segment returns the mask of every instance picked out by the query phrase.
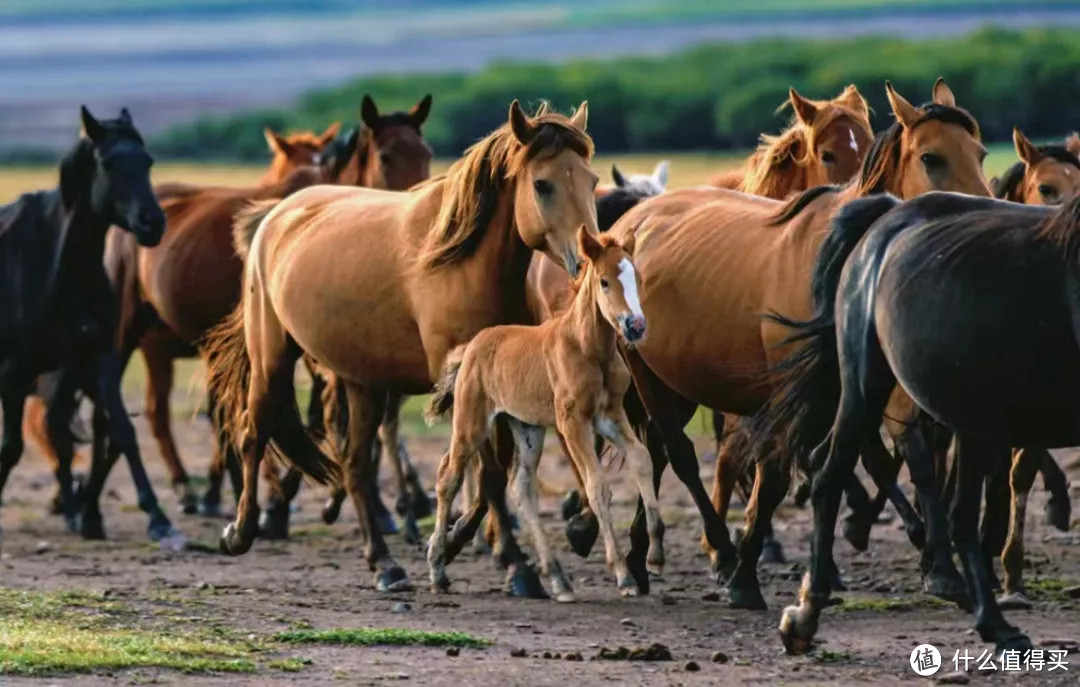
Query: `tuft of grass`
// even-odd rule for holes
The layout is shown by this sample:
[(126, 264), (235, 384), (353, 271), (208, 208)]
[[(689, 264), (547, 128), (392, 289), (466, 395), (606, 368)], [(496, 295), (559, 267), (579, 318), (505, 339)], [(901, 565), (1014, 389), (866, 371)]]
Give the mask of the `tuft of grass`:
[(1058, 578), (1036, 578), (1025, 581), (1025, 585), (1028, 593), (1033, 600), (1048, 601), (1057, 601), (1061, 602), (1069, 600), (1069, 597), (1064, 594), (1065, 589), (1075, 584)]
[(849, 613), (865, 611), (878, 612), (902, 612), (922, 609), (951, 608), (953, 604), (931, 597), (915, 597), (911, 598), (890, 598), (878, 599), (874, 598), (844, 599), (843, 603), (831, 607), (833, 613)]
[(251, 645), (167, 630), (132, 629), (125, 621), (130, 612), (121, 604), (97, 595), (80, 592), (38, 593), (0, 588), (0, 675), (44, 675), (60, 673), (80, 673), (142, 667), (167, 668), (189, 673), (218, 672), (254, 672), (257, 666), (249, 657), (257, 648)]
[(398, 628), (337, 628), (325, 630), (297, 630), (283, 631), (276, 634), (273, 639), (287, 643), (308, 643), (365, 646), (380, 645), (407, 646), (424, 646), (474, 648), (484, 648), (490, 645), (492, 641), (457, 631), (426, 631)]
[(313, 664), (312, 659), (301, 657), (292, 657), (294, 658), (275, 659), (266, 663), (267, 667), (284, 672), (298, 672), (303, 670), (304, 668)]

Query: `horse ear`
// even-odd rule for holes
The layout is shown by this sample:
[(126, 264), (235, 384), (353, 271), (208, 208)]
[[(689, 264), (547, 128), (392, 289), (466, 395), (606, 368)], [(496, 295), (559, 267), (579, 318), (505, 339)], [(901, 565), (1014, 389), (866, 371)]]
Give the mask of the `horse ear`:
[(584, 224), (579, 228), (578, 237), (578, 241), (579, 253), (591, 263), (598, 259), (603, 253), (603, 247), (589, 231)]
[(85, 105), (81, 105), (80, 112), (82, 128), (84, 135), (94, 141), (98, 141), (104, 131), (103, 127), (99, 122), (90, 112)]
[(119, 120), (124, 124), (130, 126), (133, 124), (132, 116), (126, 107), (122, 107), (119, 116)]
[(800, 122), (808, 127), (812, 124), (818, 113), (818, 109), (815, 104), (799, 95), (792, 86), (789, 90), (789, 99)]
[(1014, 128), (1013, 133), (1013, 138), (1014, 146), (1019, 157), (1023, 161), (1026, 166), (1032, 166), (1036, 164), (1041, 160), (1043, 156), (1024, 134), (1018, 128)]
[(571, 124), (576, 128), (585, 133), (587, 127), (588, 111), (588, 101), (583, 101), (571, 118)]
[(523, 145), (528, 145), (531, 141), (535, 134), (535, 130), (528, 118), (523, 112), (517, 98), (511, 103), (508, 116), (511, 130), (516, 139)]
[(621, 188), (627, 186), (627, 180), (617, 167), (617, 165), (613, 163), (611, 172), (613, 181), (616, 187), (620, 187)]
[(865, 99), (858, 90), (855, 84), (849, 84), (841, 95), (836, 99), (851, 109), (864, 115), (869, 115), (869, 109)]
[(1080, 157), (1080, 134), (1074, 132), (1068, 136), (1065, 141), (1065, 148), (1071, 153)]
[(934, 103), (949, 107), (956, 107), (956, 102), (954, 94), (945, 82), (943, 77), (938, 77), (933, 87), (932, 94), (932, 99)]
[(896, 118), (904, 128), (910, 128), (918, 120), (918, 112), (907, 100), (893, 89), (891, 82), (886, 81), (886, 89), (889, 102), (894, 114)]
[(380, 121), (380, 115), (374, 101), (369, 94), (364, 94), (361, 105), (361, 119), (368, 128), (375, 129)]
[(631, 233), (621, 244), (623, 249), (626, 253), (632, 257), (634, 253), (636, 245), (636, 233)]
[(334, 140), (338, 133), (341, 125), (339, 121), (331, 124), (327, 128), (319, 137), (319, 141), (320, 147), (324, 147)]
[(655, 167), (652, 176), (661, 188), (666, 188), (668, 180), (669, 170), (669, 163), (666, 159), (658, 163)]
[(424, 96), (409, 112), (408, 116), (413, 127), (419, 130), (428, 117), (432, 103), (432, 95), (429, 93)]
[(535, 117), (539, 117), (548, 114), (550, 109), (550, 105), (548, 101), (544, 100), (540, 104), (534, 116)]
[(289, 156), (292, 151), (292, 145), (285, 139), (269, 127), (264, 128), (264, 136), (271, 152), (285, 156)]

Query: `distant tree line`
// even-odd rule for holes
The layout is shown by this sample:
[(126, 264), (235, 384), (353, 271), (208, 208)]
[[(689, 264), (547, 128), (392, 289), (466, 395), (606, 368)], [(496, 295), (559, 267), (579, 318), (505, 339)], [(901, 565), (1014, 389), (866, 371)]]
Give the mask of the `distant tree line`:
[(1019, 31), (984, 29), (966, 36), (916, 41), (875, 37), (839, 40), (766, 40), (743, 43), (708, 44), (667, 56), (574, 61), (560, 64), (495, 63), (476, 73), (414, 74), (362, 78), (342, 87), (309, 92), (290, 109), (250, 111), (226, 117), (206, 117), (171, 129), (153, 141), (155, 153), (171, 157), (261, 160), (267, 156), (262, 127), (323, 129), (330, 120), (356, 121), (362, 95), (370, 92), (382, 110), (408, 108), (427, 92), (434, 94), (434, 105), (424, 133), (438, 155), (456, 155), (505, 120), (507, 106), (514, 97), (531, 106), (545, 98), (564, 111), (587, 98), (590, 106), (590, 130), (600, 151), (725, 149), (752, 147), (761, 133), (779, 130), (790, 113), (776, 111), (791, 85), (812, 99), (831, 97), (849, 83), (855, 83), (873, 107), (875, 131), (888, 126), (891, 118), (883, 87), (886, 78), (914, 104), (928, 100), (934, 78), (944, 75), (961, 105), (976, 115), (986, 140), (1007, 140), (1015, 124), (1033, 138), (1056, 137), (1080, 127), (1080, 39), (1074, 30), (1042, 29)]

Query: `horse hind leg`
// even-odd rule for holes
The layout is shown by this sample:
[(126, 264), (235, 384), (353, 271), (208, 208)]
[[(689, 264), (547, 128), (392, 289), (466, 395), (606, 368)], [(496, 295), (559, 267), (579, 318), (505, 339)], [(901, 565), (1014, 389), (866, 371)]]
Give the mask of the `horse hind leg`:
[(22, 454), (24, 446), (21, 428), (23, 417), (27, 388), (21, 385), (10, 384), (5, 388), (0, 389), (0, 403), (3, 413), (3, 434), (0, 438), (0, 503), (2, 503), (2, 493), (11, 471), (18, 462)]
[(728, 585), (729, 599), (731, 607), (759, 610), (767, 608), (757, 577), (756, 570), (763, 546), (766, 532), (770, 529), (772, 516), (786, 494), (790, 483), (790, 476), (780, 465), (769, 463), (759, 463), (755, 469), (754, 487), (746, 507), (746, 530), (738, 545), (739, 552), (737, 564)]
[(646, 568), (649, 574), (658, 577), (662, 576), (665, 563), (664, 543), (663, 541), (665, 528), (660, 512), (655, 483), (652, 457), (647, 449), (637, 438), (621, 406), (614, 410), (619, 435), (608, 437), (616, 446), (626, 451), (628, 465), (638, 490), (641, 503), (644, 510), (649, 539), (649, 545), (646, 555)]
[(409, 544), (418, 544), (421, 540), (416, 518), (421, 517), (417, 511), (426, 508), (430, 512), (430, 504), (419, 483), (416, 473), (405, 454), (405, 447), (399, 436), (399, 414), (402, 402), (402, 395), (395, 393), (390, 393), (387, 398), (385, 415), (379, 429), (379, 439), (392, 467), (398, 491), (395, 509), (403, 521), (402, 539)]
[(552, 597), (560, 602), (571, 602), (575, 600), (573, 589), (550, 545), (541, 523), (538, 498), (537, 469), (543, 446), (545, 428), (527, 425), (511, 418), (509, 423), (517, 448), (518, 463), (512, 482), (512, 489), (516, 503), (525, 525), (530, 531), (539, 559), (541, 574), (549, 578), (552, 588)]
[(1045, 520), (1047, 524), (1063, 532), (1069, 530), (1071, 519), (1071, 508), (1068, 479), (1063, 471), (1049, 451), (1040, 450), (1041, 460), (1039, 466), (1039, 472), (1043, 475), (1044, 488), (1051, 494), (1046, 509)]
[(1029, 609), (1032, 605), (1023, 582), (1024, 545), (1024, 524), (1028, 496), (1033, 485), (1043, 454), (1050, 455), (1044, 449), (1021, 449), (1014, 454), (1009, 477), (1011, 495), (1008, 534), (1001, 556), (1004, 573), (1004, 594), (998, 599), (998, 605), (1002, 610)]

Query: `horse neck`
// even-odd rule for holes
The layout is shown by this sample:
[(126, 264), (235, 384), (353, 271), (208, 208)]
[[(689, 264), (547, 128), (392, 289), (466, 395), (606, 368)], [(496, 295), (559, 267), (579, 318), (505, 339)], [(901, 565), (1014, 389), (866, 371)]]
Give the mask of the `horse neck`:
[(59, 286), (65, 284), (88, 293), (95, 277), (104, 274), (103, 258), (105, 247), (105, 239), (112, 221), (94, 210), (88, 198), (81, 194), (71, 207), (63, 207), (59, 224), (59, 248), (51, 277), (53, 284)]
[(585, 355), (590, 358), (605, 360), (612, 354), (615, 346), (615, 332), (600, 312), (595, 287), (591, 273), (592, 267), (588, 266), (583, 276), (581, 284), (570, 307), (563, 314), (560, 327), (576, 341)]

